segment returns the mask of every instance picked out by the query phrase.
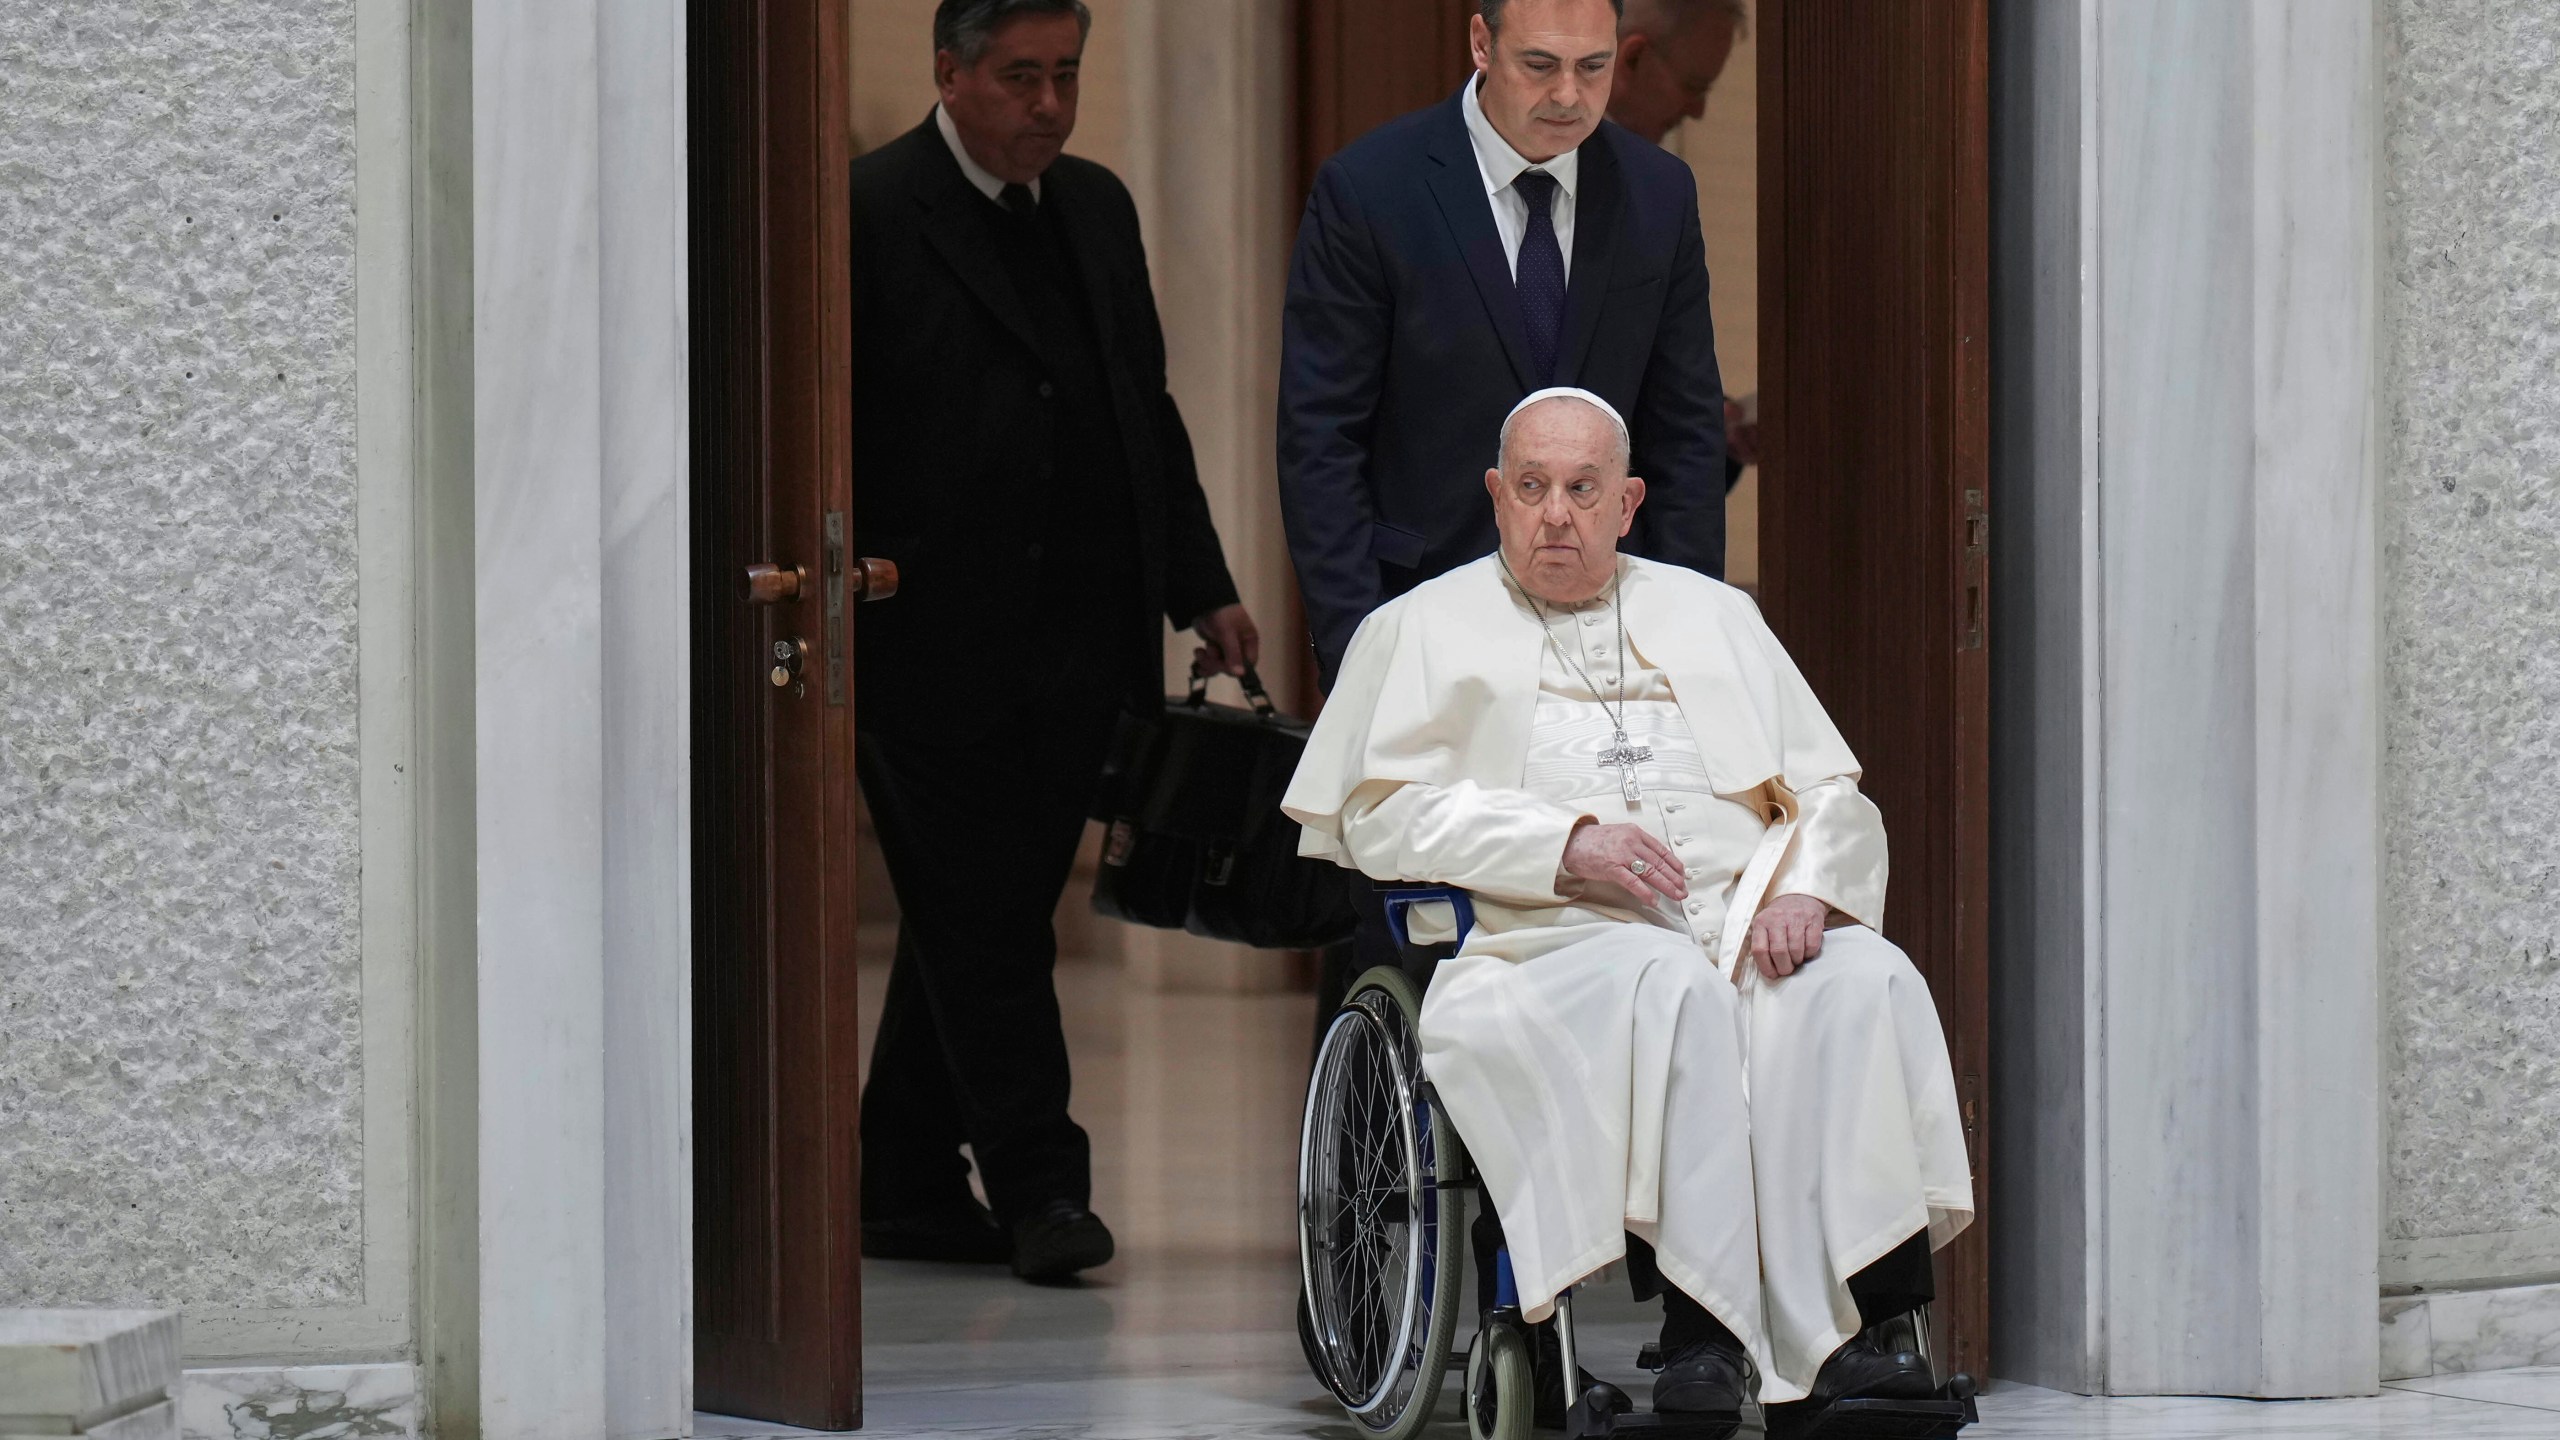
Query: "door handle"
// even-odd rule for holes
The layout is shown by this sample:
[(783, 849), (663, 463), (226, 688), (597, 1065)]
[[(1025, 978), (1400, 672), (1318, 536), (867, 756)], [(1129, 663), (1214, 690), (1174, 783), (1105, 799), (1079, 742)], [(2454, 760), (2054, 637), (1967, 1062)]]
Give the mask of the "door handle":
[(852, 588), (859, 600), (876, 601), (893, 597), (898, 591), (900, 582), (899, 567), (895, 562), (874, 557), (863, 557), (856, 560), (853, 567)]
[(800, 598), (803, 593), (807, 577), (806, 567), (795, 566), (785, 567), (769, 562), (759, 562), (745, 567), (746, 598), (749, 603), (769, 605)]

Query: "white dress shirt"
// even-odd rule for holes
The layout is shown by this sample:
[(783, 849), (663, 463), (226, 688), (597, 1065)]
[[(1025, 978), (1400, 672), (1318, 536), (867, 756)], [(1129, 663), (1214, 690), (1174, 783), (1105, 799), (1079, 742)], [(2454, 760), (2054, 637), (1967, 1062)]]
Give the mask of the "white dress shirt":
[(1513, 185), (1520, 173), (1533, 168), (1544, 171), (1559, 183), (1550, 206), (1551, 224), (1563, 258), (1568, 282), (1572, 265), (1579, 150), (1569, 151), (1535, 166), (1505, 140), (1482, 111), (1477, 94), (1481, 73), (1464, 88), (1462, 104), (1464, 118), (1506, 258), (1516, 282), (1518, 259), (1528, 220), (1528, 203)]
[[(1001, 193), (1005, 182), (976, 162), (967, 151), (953, 121), (938, 103), (933, 114), (938, 130), (969, 182), (990, 200), (1002, 204)], [(1042, 181), (1036, 177), (1027, 185), (1035, 204), (1042, 198)], [(1512, 248), (1516, 256), (1516, 240)], [(1515, 198), (1515, 205), (1523, 204)]]

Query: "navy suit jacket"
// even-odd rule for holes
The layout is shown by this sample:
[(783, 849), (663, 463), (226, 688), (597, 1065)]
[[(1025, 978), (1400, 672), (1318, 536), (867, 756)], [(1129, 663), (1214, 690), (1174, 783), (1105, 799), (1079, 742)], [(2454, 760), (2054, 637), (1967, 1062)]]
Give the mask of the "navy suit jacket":
[(1358, 622), (1383, 601), (1495, 548), (1495, 531), (1482, 477), (1495, 464), (1501, 421), (1522, 396), (1550, 384), (1582, 386), (1607, 398), (1631, 424), (1633, 469), (1649, 492), (1624, 549), (1722, 576), (1726, 440), (1695, 184), (1687, 163), (1606, 120), (1581, 147), (1569, 285), (1553, 377), (1532, 374), (1522, 312), (1463, 117), (1461, 96), (1379, 127), (1331, 158), (1319, 172), (1297, 238), (1286, 298), (1277, 441), (1282, 511), (1323, 681), (1328, 687)]

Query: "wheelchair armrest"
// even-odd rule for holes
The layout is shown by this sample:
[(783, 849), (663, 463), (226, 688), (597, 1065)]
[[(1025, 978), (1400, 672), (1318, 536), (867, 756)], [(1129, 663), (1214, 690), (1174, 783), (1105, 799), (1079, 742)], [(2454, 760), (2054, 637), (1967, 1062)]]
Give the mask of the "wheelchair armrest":
[(1406, 914), (1412, 906), (1422, 903), (1445, 902), (1451, 906), (1456, 920), (1456, 932), (1461, 941), (1474, 926), (1474, 914), (1470, 894), (1461, 888), (1447, 885), (1397, 884), (1382, 884), (1377, 888), (1382, 892), (1389, 927), (1399, 947), (1412, 946)]

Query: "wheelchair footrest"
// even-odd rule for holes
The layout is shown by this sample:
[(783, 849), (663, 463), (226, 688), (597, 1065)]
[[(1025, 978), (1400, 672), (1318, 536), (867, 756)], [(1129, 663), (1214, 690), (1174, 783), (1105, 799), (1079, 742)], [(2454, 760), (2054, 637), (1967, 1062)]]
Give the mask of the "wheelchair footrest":
[(1979, 1418), (1969, 1393), (1963, 1397), (1920, 1400), (1855, 1399), (1836, 1402), (1800, 1421), (1771, 1415), (1767, 1433), (1775, 1440), (1937, 1440), (1954, 1435)]
[(1593, 1386), (1571, 1409), (1564, 1429), (1569, 1440), (1609, 1440), (1613, 1437), (1642, 1437), (1646, 1440), (1726, 1440), (1740, 1427), (1740, 1412), (1704, 1413), (1651, 1413), (1618, 1408), (1625, 1399), (1610, 1386)]
[(1718, 1414), (1712, 1413), (1668, 1414), (1634, 1412), (1603, 1419), (1597, 1430), (1578, 1430), (1568, 1427), (1567, 1433), (1571, 1440), (1596, 1440), (1600, 1437), (1641, 1437), (1645, 1440), (1726, 1440), (1740, 1428), (1741, 1413)]

